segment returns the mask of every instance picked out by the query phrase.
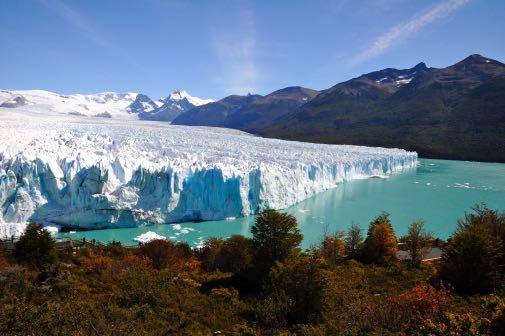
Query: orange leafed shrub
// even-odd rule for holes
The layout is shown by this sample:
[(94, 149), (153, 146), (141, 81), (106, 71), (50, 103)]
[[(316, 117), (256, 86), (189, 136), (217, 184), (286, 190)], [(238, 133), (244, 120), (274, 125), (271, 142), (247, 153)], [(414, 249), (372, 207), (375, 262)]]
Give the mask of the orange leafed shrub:
[(83, 261), (83, 265), (85, 269), (89, 272), (98, 272), (107, 271), (115, 273), (122, 273), (127, 272), (135, 268), (142, 268), (151, 267), (151, 260), (143, 255), (136, 255), (130, 252), (129, 252), (119, 259), (114, 259), (108, 256), (90, 251), (88, 257)]
[(438, 313), (443, 308), (449, 306), (452, 300), (452, 297), (449, 290), (445, 287), (442, 284), (439, 290), (427, 284), (421, 284), (409, 290), (402, 294), (401, 299), (410, 309), (423, 315), (430, 315)]
[(200, 270), (200, 261), (196, 258), (193, 257), (186, 261), (183, 267), (184, 272), (185, 271), (192, 272)]
[(97, 254), (91, 250), (89, 251), (89, 255), (88, 257), (84, 259), (83, 264), (84, 269), (89, 272), (100, 272), (105, 270), (109, 268), (112, 264), (112, 259), (109, 257), (105, 256), (101, 254)]
[(151, 267), (152, 264), (150, 259), (143, 255), (136, 255), (130, 252), (128, 252), (123, 258), (118, 260), (114, 260), (109, 267), (110, 271), (115, 272), (113, 273), (127, 272), (133, 269), (140, 268), (146, 268)]
[(4, 256), (2, 252), (0, 250), (0, 270), (4, 268), (8, 265), (8, 263)]

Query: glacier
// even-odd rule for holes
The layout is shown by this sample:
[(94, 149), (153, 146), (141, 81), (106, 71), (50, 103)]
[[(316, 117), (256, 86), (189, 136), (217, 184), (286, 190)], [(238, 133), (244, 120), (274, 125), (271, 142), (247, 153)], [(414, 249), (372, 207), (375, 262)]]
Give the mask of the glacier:
[(283, 209), (346, 181), (374, 176), (385, 176), (416, 166), (417, 154), (400, 149), (373, 148), (360, 146), (315, 144), (264, 138), (234, 130), (204, 127), (176, 126), (161, 122), (90, 118), (77, 115), (45, 114), (21, 107), (16, 109), (0, 108), (0, 236), (19, 235), (29, 221), (72, 230), (132, 227), (151, 224), (214, 220), (252, 215), (263, 209)]

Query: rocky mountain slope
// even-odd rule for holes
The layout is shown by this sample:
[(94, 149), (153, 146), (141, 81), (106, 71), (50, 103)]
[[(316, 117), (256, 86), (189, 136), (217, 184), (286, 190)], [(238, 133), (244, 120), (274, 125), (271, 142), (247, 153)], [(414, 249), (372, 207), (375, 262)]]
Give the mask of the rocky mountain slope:
[(233, 95), (211, 104), (200, 106), (182, 114), (173, 121), (174, 124), (189, 125), (212, 126), (235, 128), (248, 131), (253, 131), (266, 124), (270, 124), (270, 121), (283, 115), (302, 105), (317, 95), (319, 91), (300, 87), (289, 87), (271, 93), (265, 96), (257, 95), (249, 95), (245, 96)]
[(417, 151), (422, 156), (439, 158), (505, 162), (505, 64), (477, 55), (472, 55), (456, 64), (442, 69), (426, 68), (422, 63), (406, 72), (416, 72), (409, 81), (398, 85), (389, 79), (382, 81), (376, 73), (368, 74), (337, 85), (325, 91), (303, 106), (253, 131), (266, 136), (305, 141), (393, 147), (399, 147)]
[(230, 96), (212, 104), (204, 105), (185, 112), (175, 119), (174, 123), (184, 125), (203, 125), (235, 128), (264, 136), (284, 139), (333, 144), (349, 144), (405, 148), (416, 151), (423, 157), (468, 160), (505, 162), (505, 64), (476, 54), (446, 68), (429, 68), (423, 62), (409, 69), (388, 68), (362, 75), (319, 92), (298, 87), (286, 88), (267, 95)]

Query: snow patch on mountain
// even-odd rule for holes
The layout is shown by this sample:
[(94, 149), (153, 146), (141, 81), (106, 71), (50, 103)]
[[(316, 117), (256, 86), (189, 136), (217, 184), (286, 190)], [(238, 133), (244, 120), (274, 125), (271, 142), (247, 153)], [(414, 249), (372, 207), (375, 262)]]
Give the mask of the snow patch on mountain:
[(396, 87), (400, 87), (411, 82), (415, 77), (416, 73), (416, 71), (413, 72), (408, 74), (402, 75), (397, 75), (393, 73), (388, 76), (375, 80), (375, 82), (379, 84), (390, 83), (394, 84)]
[(160, 122), (93, 118), (70, 115), (43, 115), (34, 112), (28, 107), (14, 109), (0, 108), (0, 236), (18, 235), (29, 221), (76, 230), (135, 226), (201, 220), (214, 220), (251, 215), (263, 209), (283, 209), (348, 180), (388, 174), (416, 166), (417, 153), (396, 149), (328, 145), (294, 142), (257, 137), (235, 130), (200, 127), (175, 126)]

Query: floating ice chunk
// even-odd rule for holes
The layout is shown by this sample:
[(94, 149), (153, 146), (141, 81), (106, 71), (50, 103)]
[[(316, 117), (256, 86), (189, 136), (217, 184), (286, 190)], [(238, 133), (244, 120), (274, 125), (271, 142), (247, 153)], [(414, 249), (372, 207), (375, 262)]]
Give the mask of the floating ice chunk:
[(181, 228), (181, 224), (173, 224), (172, 227), (174, 230), (181, 230), (182, 226)]
[(203, 237), (198, 237), (198, 238), (195, 243), (195, 248), (199, 249), (204, 247), (205, 245), (205, 241)]
[(463, 184), (459, 183), (455, 183), (454, 187), (458, 188), (471, 189), (475, 189), (475, 187), (471, 187), (468, 182)]
[(368, 178), (383, 179), (385, 179), (389, 177), (385, 175), (372, 175)]
[(134, 238), (135, 241), (142, 243), (147, 243), (153, 240), (165, 240), (166, 238), (167, 237), (163, 236), (151, 231), (146, 232)]

